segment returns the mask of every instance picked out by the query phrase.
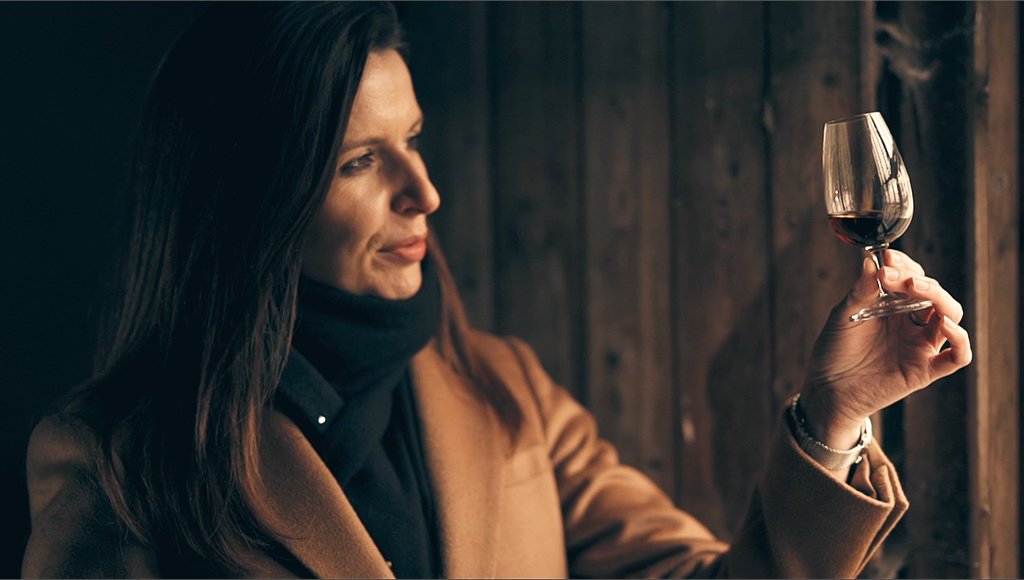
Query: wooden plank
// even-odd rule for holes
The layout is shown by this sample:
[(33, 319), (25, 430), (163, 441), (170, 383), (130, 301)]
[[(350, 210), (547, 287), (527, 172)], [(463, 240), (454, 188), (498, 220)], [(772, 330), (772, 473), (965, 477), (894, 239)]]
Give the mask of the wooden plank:
[(1018, 577), (1019, 573), (1019, 438), (1011, 435), (1019, 433), (1019, 331), (1020, 315), (1018, 273), (1020, 255), (1019, 218), (1019, 36), (1018, 6), (1014, 3), (983, 2), (976, 5), (974, 45), (973, 148), (974, 183), (972, 233), (975, 361), (967, 374), (972, 385), (968, 421), (971, 485), (971, 560), (975, 577)]
[(680, 397), (682, 467), (678, 494), (682, 505), (721, 537), (728, 538), (739, 522), (756, 474), (764, 462), (764, 442), (776, 422), (771, 394), (768, 216), (765, 175), (765, 143), (762, 122), (762, 92), (764, 85), (764, 38), (763, 3), (672, 3), (673, 163), (672, 218), (676, 376)]
[(828, 120), (862, 112), (859, 63), (861, 7), (852, 3), (773, 3), (768, 5), (770, 71), (769, 91), (765, 117), (769, 137), (770, 191), (773, 270), (772, 302), (773, 322), (773, 393), (777, 408), (804, 384), (808, 356), (831, 308), (843, 298), (860, 272), (863, 253), (838, 241), (828, 225), (824, 205), (820, 155), (823, 126)]
[(673, 392), (669, 286), (669, 122), (667, 67), (667, 6), (660, 3), (583, 3), (581, 18), (583, 121), (584, 201), (587, 328), (586, 346), (588, 405), (600, 423), (603, 435), (615, 443), (624, 462), (639, 467), (670, 494), (674, 490), (676, 417)]
[(488, 82), (487, 31), (487, 6), (482, 3), (412, 3), (399, 4), (410, 48), (409, 63), (424, 117), (423, 153), (432, 178), (442, 197), (442, 208), (432, 219), (472, 323), (482, 329), (493, 330), (493, 195), (490, 146), (491, 111)]
[[(881, 111), (890, 119), (913, 184), (915, 196), (915, 221), (901, 240), (902, 247), (912, 255), (956, 297), (966, 305), (968, 325), (976, 316), (972, 309), (973, 300), (968, 294), (966, 201), (969, 197), (969, 176), (964, 143), (969, 143), (965, 81), (969, 76), (970, 45), (962, 25), (971, 21), (968, 3), (901, 3), (884, 17), (878, 38), (886, 58), (889, 86), (881, 89), (897, 106)], [(911, 577), (968, 577), (973, 575), (969, 549), (969, 515), (966, 414), (967, 402), (966, 373), (959, 373), (907, 398), (903, 406), (905, 458), (904, 483), (912, 508), (905, 518), (909, 545), (907, 568), (902, 572)], [(941, 45), (942, 51), (929, 60), (922, 47)]]
[[(877, 10), (884, 11), (894, 6), (890, 3), (868, 0), (861, 3), (860, 48), (860, 101), (863, 112), (888, 109), (887, 95), (878, 95), (885, 74), (883, 57), (876, 40), (878, 25)], [(901, 569), (905, 569), (909, 544), (906, 522), (904, 518), (894, 529), (861, 574), (864, 578), (890, 578), (897, 577)], [(898, 402), (872, 416), (874, 436), (893, 463), (898, 473), (903, 473), (904, 453), (903, 402)], [(898, 122), (898, 117), (893, 117), (891, 124)], [(897, 240), (895, 247), (900, 247)]]
[(770, 33), (769, 46), (771, 76), (766, 115), (770, 145), (770, 182), (773, 266), (773, 392), (777, 404), (803, 387), (807, 358), (831, 308), (846, 294), (860, 271), (863, 254), (838, 241), (828, 225), (823, 204), (820, 153), (823, 126), (828, 120), (862, 112), (859, 85), (859, 35), (860, 7), (849, 3), (771, 3), (767, 8)]
[(881, 74), (882, 62), (874, 40), (876, 0), (862, 0), (861, 5), (859, 40), (860, 53), (859, 58), (860, 82), (860, 102), (863, 112), (876, 111), (878, 107), (877, 91)]
[(496, 230), (495, 321), (498, 331), (522, 337), (535, 347), (549, 374), (584, 400), (581, 356), (583, 325), (582, 267), (580, 233), (579, 135), (577, 45), (578, 5), (566, 3), (495, 3), (489, 7), (489, 30), (493, 49), (489, 58), (492, 73), (495, 215)]

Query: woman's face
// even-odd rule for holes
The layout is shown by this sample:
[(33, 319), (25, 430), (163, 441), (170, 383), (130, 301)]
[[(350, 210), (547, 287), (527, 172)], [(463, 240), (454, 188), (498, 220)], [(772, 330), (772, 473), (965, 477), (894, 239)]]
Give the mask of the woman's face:
[(405, 299), (415, 294), (421, 286), (421, 262), (426, 254), (427, 217), (439, 207), (440, 197), (428, 177), (425, 165), (418, 150), (418, 137), (422, 127), (422, 114), (415, 96), (409, 71), (402, 57), (394, 49), (373, 53), (368, 57), (336, 165), (334, 181), (304, 243), (302, 270), (307, 277), (352, 293), (392, 299)]

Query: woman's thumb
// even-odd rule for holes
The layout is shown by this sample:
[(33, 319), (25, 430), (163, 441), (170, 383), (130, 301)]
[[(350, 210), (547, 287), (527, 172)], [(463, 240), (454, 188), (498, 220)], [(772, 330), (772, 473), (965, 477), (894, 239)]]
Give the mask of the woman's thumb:
[(877, 298), (879, 293), (878, 278), (879, 273), (873, 261), (870, 257), (866, 257), (862, 263), (862, 270), (860, 276), (851, 290), (848, 296), (847, 301), (849, 307), (857, 310), (874, 302)]

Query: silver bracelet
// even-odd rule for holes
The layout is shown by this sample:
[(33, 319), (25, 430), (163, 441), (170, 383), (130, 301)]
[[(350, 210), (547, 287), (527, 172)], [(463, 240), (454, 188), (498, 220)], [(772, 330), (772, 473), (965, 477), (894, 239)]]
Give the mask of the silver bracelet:
[(792, 398), (789, 408), (789, 417), (793, 433), (800, 448), (808, 455), (827, 470), (836, 471), (846, 469), (862, 460), (865, 448), (872, 442), (872, 424), (869, 417), (865, 419), (860, 438), (856, 446), (848, 450), (839, 450), (831, 447), (814, 438), (808, 431), (806, 425), (806, 420), (798, 404), (800, 396), (799, 394)]

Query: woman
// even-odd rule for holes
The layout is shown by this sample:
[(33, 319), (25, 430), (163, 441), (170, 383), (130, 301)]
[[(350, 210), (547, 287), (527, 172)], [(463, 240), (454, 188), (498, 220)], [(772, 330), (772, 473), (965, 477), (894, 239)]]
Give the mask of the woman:
[(930, 299), (936, 307), (920, 325), (905, 317), (850, 326), (847, 315), (874, 299), (876, 281), (869, 261), (851, 292), (835, 309), (815, 348), (808, 382), (780, 424), (771, 457), (733, 544), (726, 547), (640, 474), (618, 463), (614, 449), (598, 438), (592, 418), (545, 374), (531, 350), (520, 342), (471, 331), (427, 219), (441, 203), (416, 148), (422, 121), (390, 5), (373, 3), (217, 5), (186, 32), (160, 67), (145, 115), (132, 187), (137, 197), (124, 294), (94, 380), (76, 390), (61, 412), (44, 420), (32, 434), (28, 469), (33, 528), (22, 571), (28, 576), (241, 576), (417, 577), (697, 575), (770, 576), (855, 576), (907, 507), (893, 467), (870, 437), (866, 416), (970, 362), (970, 341), (958, 324), (963, 309), (908, 256), (890, 251), (882, 282), (890, 289)]

